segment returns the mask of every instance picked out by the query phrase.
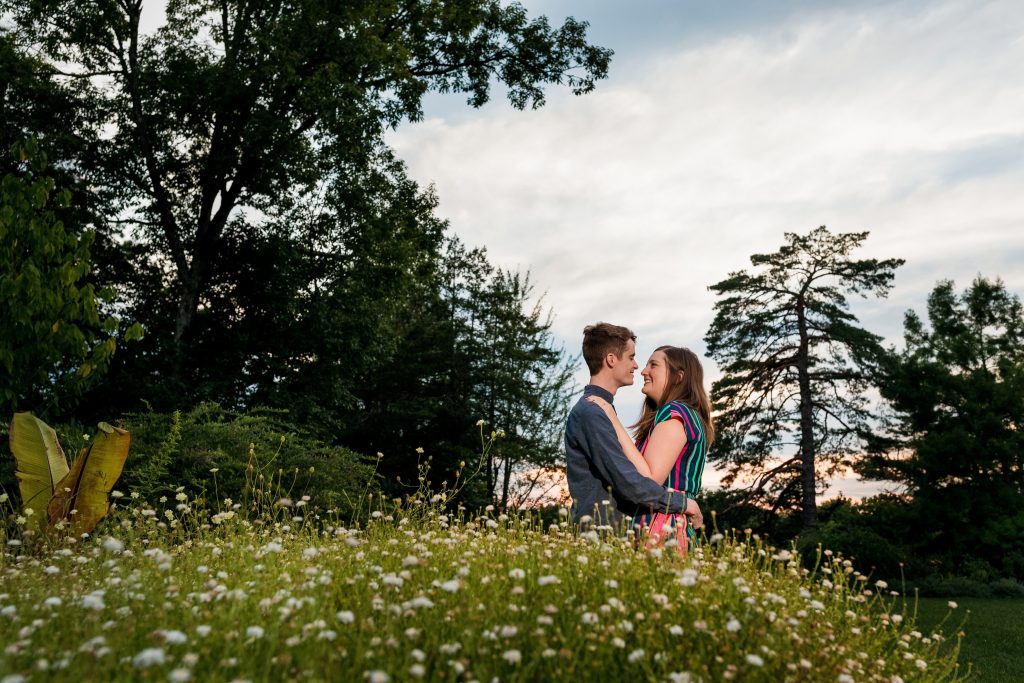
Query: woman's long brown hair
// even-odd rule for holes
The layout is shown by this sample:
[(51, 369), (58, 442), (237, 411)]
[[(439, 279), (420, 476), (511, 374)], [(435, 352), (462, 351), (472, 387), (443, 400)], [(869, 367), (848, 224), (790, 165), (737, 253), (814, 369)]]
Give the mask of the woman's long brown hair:
[(675, 401), (685, 403), (696, 411), (701, 421), (708, 446), (713, 442), (715, 434), (711, 411), (711, 403), (708, 395), (703, 386), (703, 368), (697, 356), (687, 348), (668, 346), (662, 346), (654, 350), (664, 352), (668, 374), (666, 386), (663, 394), (657, 401), (649, 396), (645, 398), (640, 417), (632, 427), (634, 436), (638, 442), (647, 437), (652, 429), (658, 409), (670, 402)]

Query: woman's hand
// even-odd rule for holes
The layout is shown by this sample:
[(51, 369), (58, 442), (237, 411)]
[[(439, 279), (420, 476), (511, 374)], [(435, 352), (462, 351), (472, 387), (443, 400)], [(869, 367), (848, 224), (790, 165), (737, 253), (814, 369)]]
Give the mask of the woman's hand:
[(586, 400), (587, 400), (601, 408), (610, 419), (615, 423), (618, 419), (617, 415), (612, 405), (602, 398), (596, 395), (586, 396)]
[(599, 406), (606, 414), (615, 432), (621, 448), (624, 454), (641, 475), (652, 479), (650, 467), (647, 462), (634, 444), (630, 435), (619, 419), (612, 405), (602, 398), (593, 395), (585, 397), (587, 400)]

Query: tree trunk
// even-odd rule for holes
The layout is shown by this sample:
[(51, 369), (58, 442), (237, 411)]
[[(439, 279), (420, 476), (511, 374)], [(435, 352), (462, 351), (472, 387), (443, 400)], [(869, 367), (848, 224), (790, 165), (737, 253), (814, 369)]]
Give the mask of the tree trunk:
[(809, 372), (810, 361), (808, 332), (806, 323), (804, 302), (802, 298), (798, 300), (796, 308), (800, 341), (798, 353), (798, 376), (800, 399), (800, 444), (802, 507), (802, 528), (807, 529), (818, 527), (816, 493), (815, 451), (813, 433), (813, 399), (811, 391)]
[(510, 482), (512, 471), (512, 461), (511, 456), (505, 458), (504, 467), (504, 477), (502, 491), (501, 503), (500, 508), (503, 510), (507, 509), (509, 494)]

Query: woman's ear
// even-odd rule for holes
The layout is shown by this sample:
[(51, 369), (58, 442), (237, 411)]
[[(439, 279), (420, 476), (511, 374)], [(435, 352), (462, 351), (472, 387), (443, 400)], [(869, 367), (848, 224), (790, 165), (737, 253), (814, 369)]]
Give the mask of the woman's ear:
[(677, 372), (677, 383), (682, 383), (685, 375), (684, 371), (680, 370), (678, 371)]

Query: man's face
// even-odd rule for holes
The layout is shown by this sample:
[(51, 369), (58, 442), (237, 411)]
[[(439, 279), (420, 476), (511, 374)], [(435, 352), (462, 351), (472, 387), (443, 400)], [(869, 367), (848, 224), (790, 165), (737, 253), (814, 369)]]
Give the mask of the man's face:
[(638, 367), (635, 358), (635, 343), (631, 340), (629, 340), (621, 356), (617, 357), (613, 354), (609, 354), (608, 360), (612, 370), (614, 380), (621, 386), (631, 386), (634, 382), (634, 372)]

